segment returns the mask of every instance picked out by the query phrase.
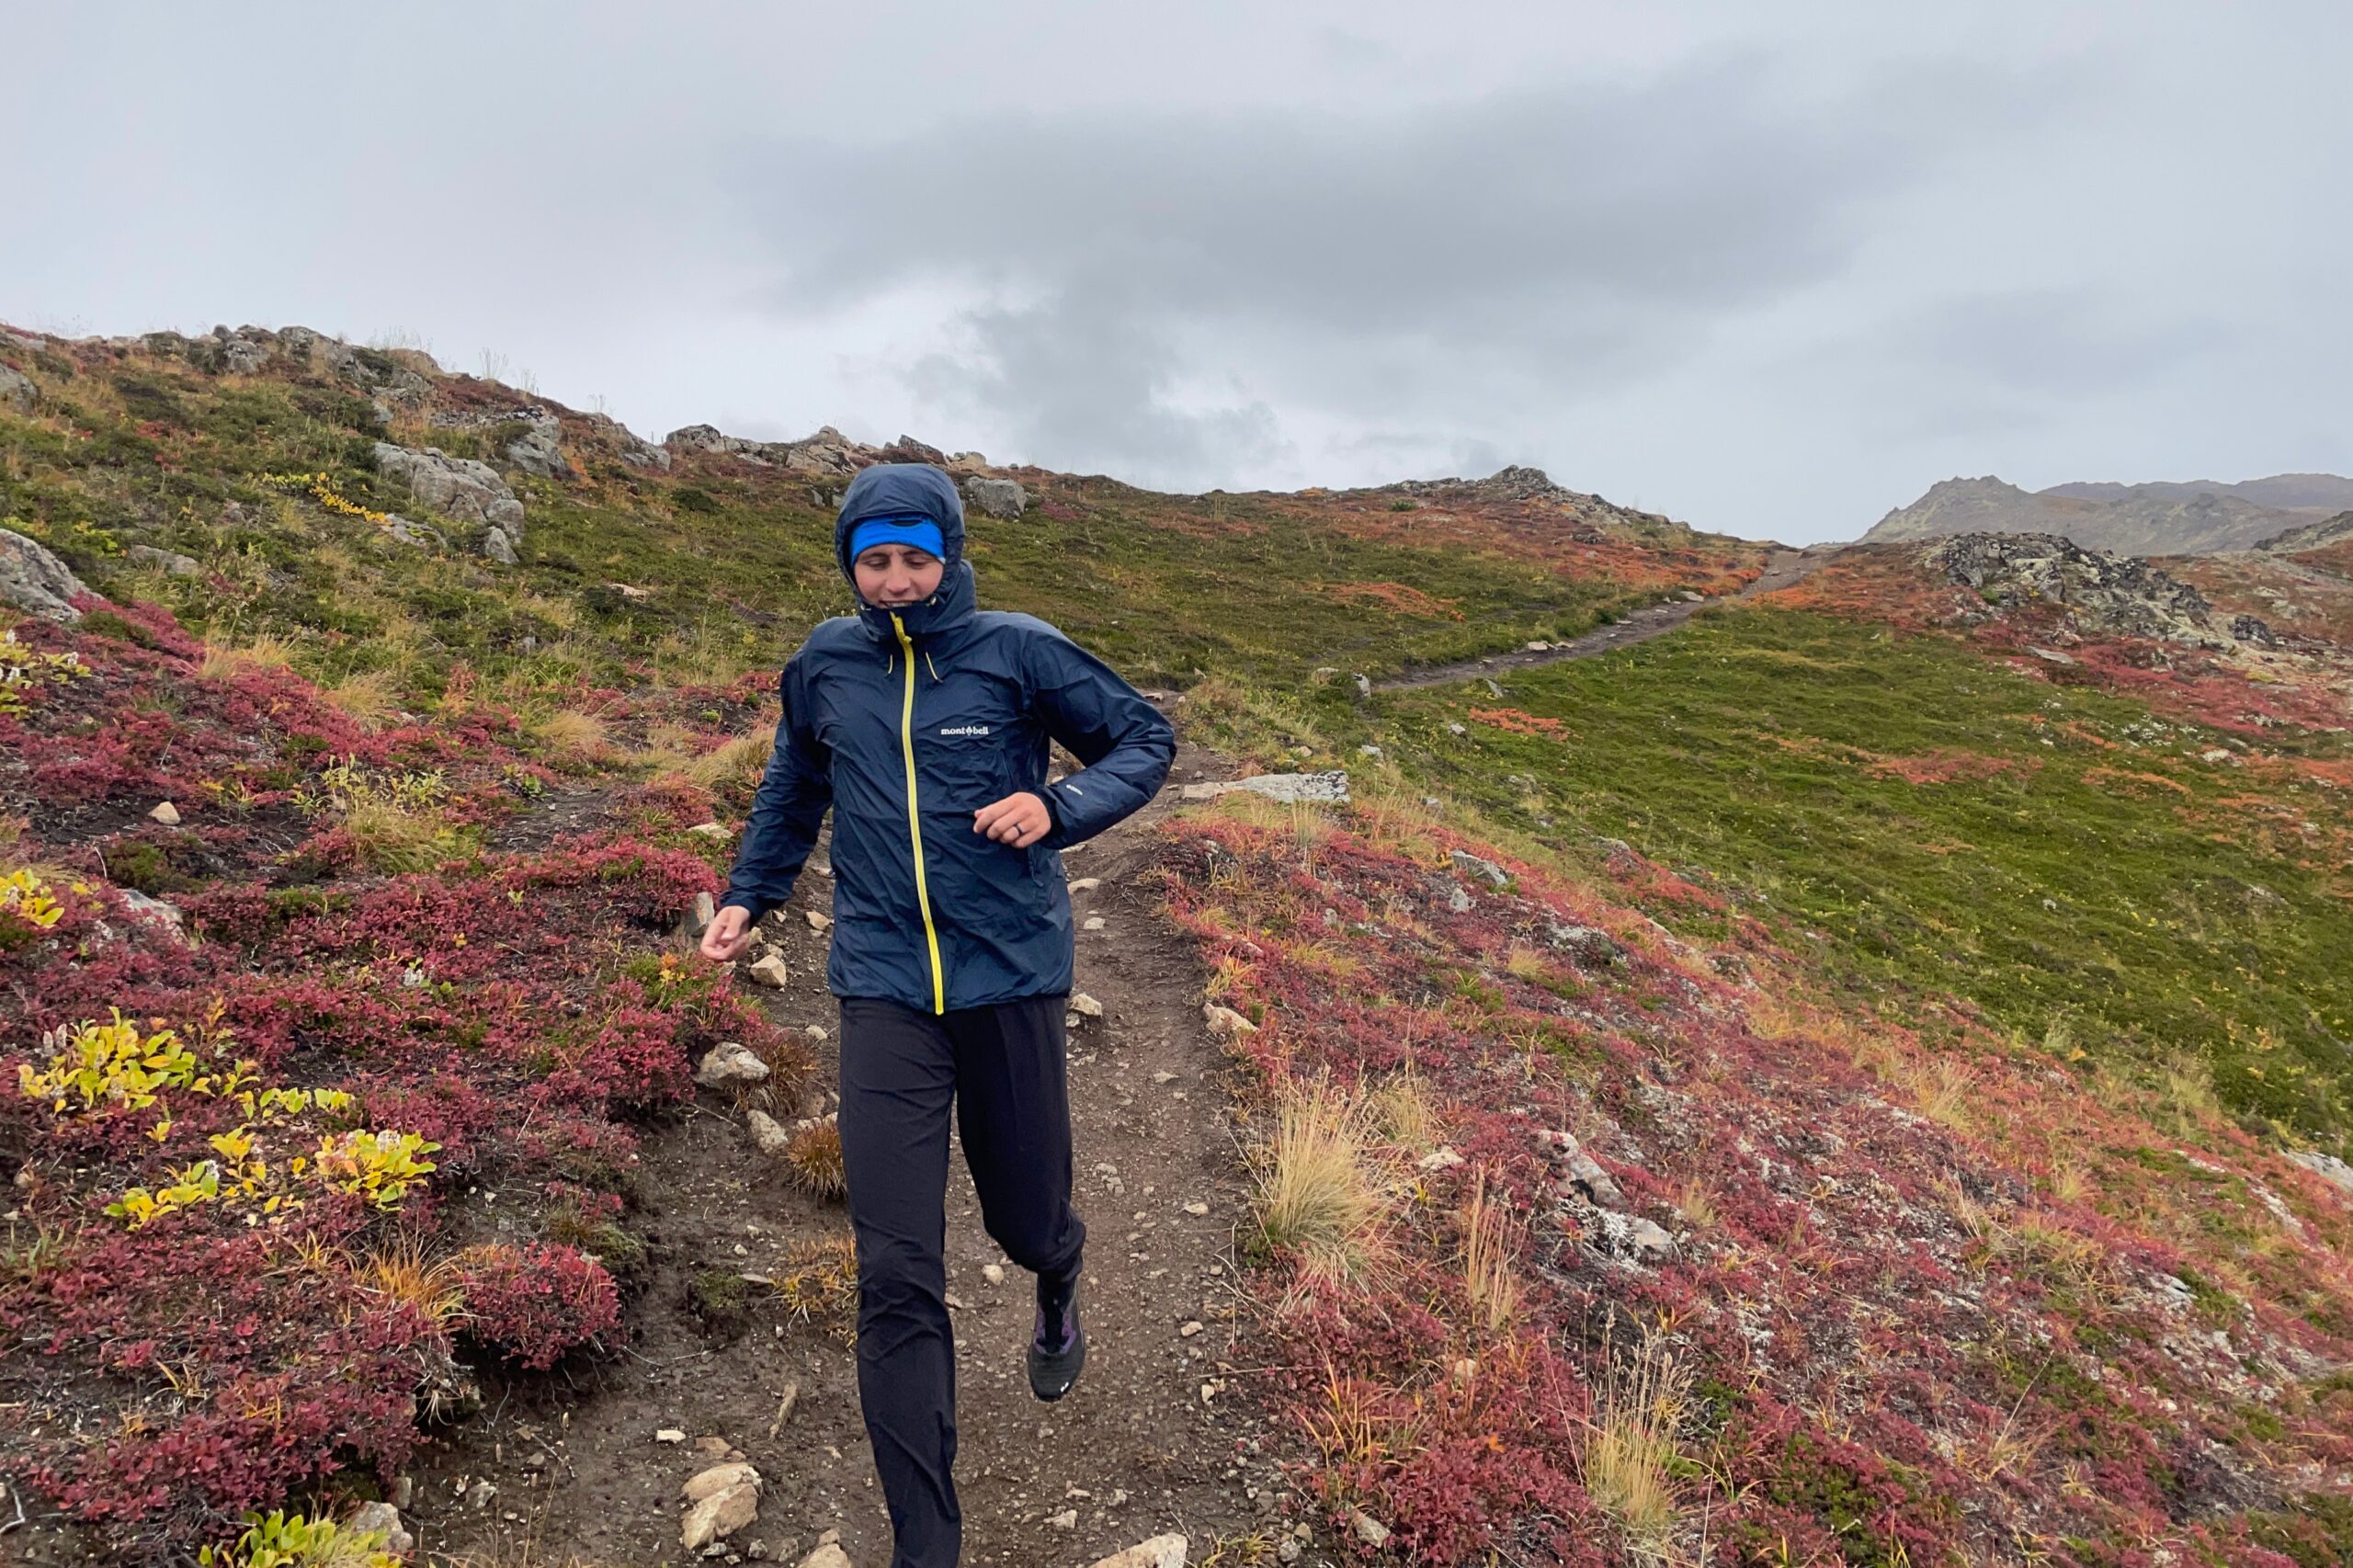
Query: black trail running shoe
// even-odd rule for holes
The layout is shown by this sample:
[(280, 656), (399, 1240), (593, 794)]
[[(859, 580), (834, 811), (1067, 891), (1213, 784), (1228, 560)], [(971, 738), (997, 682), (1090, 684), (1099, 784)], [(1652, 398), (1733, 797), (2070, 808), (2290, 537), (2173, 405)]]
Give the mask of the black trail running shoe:
[(1050, 1328), (1046, 1305), (1041, 1302), (1037, 1312), (1032, 1342), (1028, 1350), (1028, 1373), (1034, 1397), (1048, 1403), (1059, 1400), (1074, 1386), (1083, 1369), (1086, 1348), (1085, 1332), (1079, 1319), (1076, 1289), (1074, 1283), (1067, 1301)]

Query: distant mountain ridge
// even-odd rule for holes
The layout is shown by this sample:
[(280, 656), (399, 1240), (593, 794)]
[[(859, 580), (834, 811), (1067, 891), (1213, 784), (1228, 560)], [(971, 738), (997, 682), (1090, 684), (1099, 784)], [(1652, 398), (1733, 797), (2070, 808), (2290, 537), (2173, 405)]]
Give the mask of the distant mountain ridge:
[(2316, 523), (2353, 506), (2353, 480), (2327, 473), (2279, 474), (2245, 482), (2070, 483), (2030, 493), (1992, 475), (1941, 481), (1913, 504), (1891, 511), (1863, 537), (1868, 543), (1913, 540), (1974, 532), (2059, 534), (2084, 547), (2131, 555), (2200, 554), (2256, 548), (2276, 536)]

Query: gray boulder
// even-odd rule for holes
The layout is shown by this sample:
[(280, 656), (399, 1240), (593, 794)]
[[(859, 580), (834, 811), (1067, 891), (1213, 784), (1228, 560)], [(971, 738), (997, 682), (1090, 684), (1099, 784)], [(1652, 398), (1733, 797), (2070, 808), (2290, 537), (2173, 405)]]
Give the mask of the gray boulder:
[(37, 541), (9, 530), (0, 529), (0, 601), (26, 613), (63, 624), (77, 623), (83, 613), (71, 603), (74, 597), (90, 591), (62, 561)]
[(965, 497), (972, 506), (991, 517), (1018, 517), (1029, 505), (1029, 497), (1023, 486), (1014, 480), (976, 476), (967, 478), (964, 483)]
[(1343, 770), (1316, 773), (1256, 775), (1235, 781), (1234, 787), (1282, 802), (1348, 802), (1348, 777)]
[(511, 566), (517, 564), (518, 558), (510, 537), (501, 528), (492, 527), (487, 530), (482, 545), (483, 555), (500, 564)]
[(269, 343), (242, 336), (232, 336), (223, 341), (221, 347), (221, 366), (225, 372), (236, 374), (253, 374), (262, 369), (272, 357), (273, 349)]
[(397, 514), (387, 514), (382, 525), (389, 536), (402, 543), (419, 549), (445, 548), (447, 540), (442, 534), (429, 525), (411, 520)]
[(5, 365), (0, 365), (0, 407), (23, 413), (31, 411), (39, 398), (38, 388), (28, 377)]
[(2353, 1165), (2332, 1154), (2318, 1151), (2298, 1151), (2289, 1153), (2288, 1158), (2310, 1170), (2340, 1190), (2349, 1200), (2353, 1200)]
[(530, 430), (507, 445), (506, 452), (508, 461), (517, 469), (542, 478), (566, 480), (576, 477), (576, 472), (561, 450), (559, 443), (561, 429), (559, 421), (551, 415), (534, 420)]
[(1457, 848), (1450, 854), (1451, 862), (1458, 872), (1484, 881), (1497, 889), (1505, 886), (1512, 880), (1509, 871), (1498, 863)]
[(132, 544), (125, 551), (126, 558), (138, 564), (155, 567), (174, 575), (191, 576), (199, 574), (201, 568), (197, 561), (186, 555), (143, 544)]
[(501, 476), (490, 466), (476, 460), (452, 457), (437, 448), (409, 449), (380, 441), (373, 448), (380, 472), (406, 484), (418, 501), (460, 520), (483, 523), (505, 529), (511, 539), (521, 537), (524, 516), (522, 504)]
[(659, 472), (669, 472), (673, 463), (671, 453), (665, 448), (649, 444), (624, 431), (623, 441), (620, 455), (622, 462), (630, 466)]

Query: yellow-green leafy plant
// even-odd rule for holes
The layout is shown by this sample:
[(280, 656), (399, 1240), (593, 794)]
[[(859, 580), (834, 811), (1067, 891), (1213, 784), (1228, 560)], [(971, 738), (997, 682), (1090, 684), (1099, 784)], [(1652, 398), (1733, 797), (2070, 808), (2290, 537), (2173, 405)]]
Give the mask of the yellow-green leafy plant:
[(316, 1152), (316, 1167), (320, 1180), (331, 1189), (362, 1197), (379, 1208), (394, 1208), (411, 1187), (422, 1181), (438, 1166), (423, 1156), (438, 1151), (441, 1146), (416, 1134), (387, 1130), (373, 1131), (358, 1130), (322, 1137)]
[(0, 877), (0, 914), (40, 931), (55, 927), (64, 912), (56, 902), (51, 885), (28, 869), (18, 869)]
[(143, 1186), (131, 1187), (123, 1196), (107, 1206), (105, 1212), (109, 1216), (125, 1220), (131, 1230), (140, 1229), (158, 1219), (217, 1199), (222, 1193), (218, 1163), (209, 1160), (198, 1162), (175, 1174), (173, 1181), (153, 1191)]
[(91, 675), (75, 653), (51, 653), (34, 650), (20, 642), (13, 628), (0, 632), (0, 714), (20, 713), (26, 710), (24, 693), (46, 685), (62, 685)]
[(390, 516), (387, 512), (370, 509), (352, 501), (334, 488), (331, 475), (324, 472), (297, 473), (266, 473), (261, 476), (263, 482), (287, 489), (303, 492), (327, 510), (381, 525), (386, 525)]
[(256, 1064), (243, 1062), (222, 1070), (207, 1071), (197, 1054), (169, 1028), (146, 1035), (117, 1008), (108, 1023), (85, 1022), (46, 1032), (41, 1042), (51, 1060), (38, 1071), (31, 1063), (19, 1064), (19, 1088), (26, 1097), (50, 1100), (53, 1113), (87, 1115), (147, 1108), (166, 1090), (184, 1090), (210, 1096), (235, 1093), (250, 1077)]
[(274, 1510), (267, 1515), (247, 1514), (247, 1528), (232, 1546), (201, 1548), (197, 1558), (200, 1568), (401, 1568), (403, 1559), (384, 1549), (388, 1541), (383, 1532), (350, 1530), (332, 1520)]

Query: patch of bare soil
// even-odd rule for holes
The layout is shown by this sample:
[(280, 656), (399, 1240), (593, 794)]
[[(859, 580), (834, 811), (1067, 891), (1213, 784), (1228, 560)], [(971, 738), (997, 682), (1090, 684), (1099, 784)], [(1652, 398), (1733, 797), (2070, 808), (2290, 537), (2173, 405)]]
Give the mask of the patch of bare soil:
[[(1200, 968), (1192, 945), (1167, 923), (1147, 879), (1158, 805), (1066, 858), (1078, 924), (1077, 987), (1103, 1007), (1070, 1032), (1078, 1204), (1090, 1230), (1085, 1299), (1090, 1356), (1083, 1381), (1064, 1402), (1045, 1406), (1029, 1393), (1022, 1358), (1032, 1321), (1031, 1281), (987, 1240), (959, 1156), (949, 1195), (949, 1284), (958, 1345), (960, 1463), (968, 1564), (1083, 1564), (1167, 1529), (1186, 1532), (1198, 1563), (1214, 1540), (1258, 1533), (1268, 1546), (1297, 1517), (1245, 1367), (1233, 1366), (1237, 1227), (1246, 1200), (1232, 1133), (1227, 1060), (1202, 1027)], [(680, 1485), (737, 1451), (767, 1480), (757, 1520), (724, 1542), (733, 1556), (796, 1562), (832, 1529), (858, 1568), (887, 1563), (891, 1536), (858, 1410), (847, 1312), (800, 1324), (771, 1290), (741, 1278), (779, 1278), (806, 1244), (848, 1233), (842, 1206), (796, 1189), (780, 1163), (755, 1150), (734, 1108), (707, 1089), (688, 1114), (647, 1134), (631, 1226), (650, 1246), (625, 1351), (529, 1386), (487, 1387), (483, 1409), (415, 1465), (411, 1525), (427, 1551), (517, 1564), (679, 1562)], [(826, 938), (806, 917), (830, 905), (830, 881), (813, 866), (790, 906), (770, 917), (789, 957), (790, 982), (771, 1002), (780, 1023), (837, 1037), (837, 1011), (822, 981)], [(1188, 752), (1166, 790), (1208, 772), (1211, 758)], [(732, 1282), (745, 1287), (737, 1310), (711, 1312)]]

